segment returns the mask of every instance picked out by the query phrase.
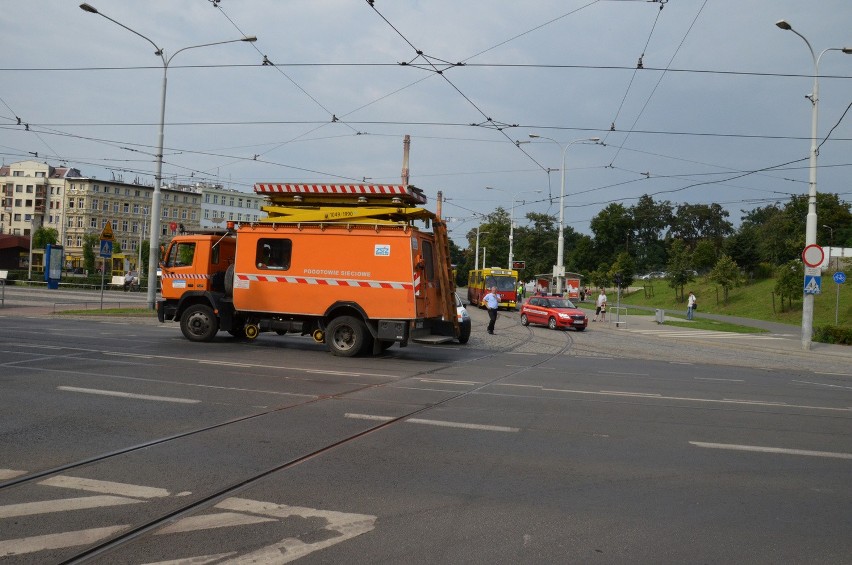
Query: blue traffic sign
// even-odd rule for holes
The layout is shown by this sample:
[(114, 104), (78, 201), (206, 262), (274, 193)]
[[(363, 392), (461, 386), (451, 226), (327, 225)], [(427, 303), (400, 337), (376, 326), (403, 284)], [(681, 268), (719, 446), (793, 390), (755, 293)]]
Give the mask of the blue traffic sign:
[(833, 276), (834, 281), (838, 284), (842, 284), (846, 282), (846, 276), (844, 272), (835, 272)]
[(804, 294), (821, 294), (821, 276), (811, 275), (805, 275), (804, 280)]
[(113, 241), (109, 240), (100, 240), (100, 257), (105, 258), (112, 258)]

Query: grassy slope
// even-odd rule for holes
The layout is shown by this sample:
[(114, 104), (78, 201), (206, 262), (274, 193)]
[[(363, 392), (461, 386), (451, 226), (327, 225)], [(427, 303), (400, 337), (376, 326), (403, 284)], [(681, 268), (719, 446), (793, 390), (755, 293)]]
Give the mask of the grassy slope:
[[(773, 312), (773, 298), (772, 294), (775, 284), (774, 279), (759, 281), (730, 290), (728, 304), (723, 304), (723, 289), (702, 277), (698, 277), (695, 281), (684, 288), (686, 294), (692, 289), (697, 298), (700, 312), (737, 316), (746, 318), (766, 320), (794, 325), (801, 325), (802, 300), (794, 300), (792, 308), (785, 312), (781, 312), (780, 298), (775, 297), (775, 312)], [(686, 310), (685, 303), (675, 301), (675, 293), (666, 280), (635, 281), (633, 286), (639, 290), (621, 298), (623, 302), (629, 305), (639, 305), (674, 310)], [(823, 293), (815, 297), (814, 326), (833, 325), (835, 318), (835, 306), (837, 287), (830, 276), (824, 276), (822, 280)], [(852, 284), (848, 282), (840, 286), (839, 325), (852, 325)], [(610, 295), (610, 300), (614, 302), (614, 296)], [(644, 292), (641, 283), (646, 287)]]

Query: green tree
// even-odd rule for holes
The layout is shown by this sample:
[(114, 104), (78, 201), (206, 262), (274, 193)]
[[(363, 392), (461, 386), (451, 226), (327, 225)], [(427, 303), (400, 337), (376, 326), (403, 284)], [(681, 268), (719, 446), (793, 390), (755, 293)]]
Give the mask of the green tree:
[(635, 277), (635, 260), (626, 252), (622, 252), (617, 256), (616, 260), (609, 269), (607, 275), (610, 280), (615, 281), (615, 274), (621, 274), (621, 287), (626, 288), (633, 284)]
[(637, 269), (647, 271), (659, 268), (666, 263), (666, 252), (664, 238), (664, 234), (671, 224), (673, 217), (673, 208), (671, 202), (667, 201), (655, 202), (652, 197), (646, 194), (640, 197), (636, 205), (632, 206), (629, 210), (633, 220), (633, 231), (629, 251), (636, 260)]
[(40, 226), (33, 234), (33, 248), (44, 249), (48, 244), (55, 245), (58, 241), (58, 231), (54, 228), (50, 227)]
[(801, 260), (792, 260), (776, 268), (776, 282), (774, 292), (781, 296), (781, 310), (784, 311), (784, 299), (787, 298), (789, 307), (792, 308), (792, 302), (795, 297), (801, 297), (803, 293), (804, 267)]
[(717, 262), (709, 275), (709, 279), (723, 288), (723, 301), (727, 303), (730, 289), (739, 285), (741, 281), (740, 270), (739, 266), (728, 256), (723, 254)]
[(671, 244), (669, 251), (669, 259), (667, 265), (668, 285), (675, 290), (675, 298), (680, 301), (684, 301), (684, 286), (688, 283), (694, 280), (692, 260), (692, 256), (685, 242), (680, 239), (675, 239)]
[(627, 247), (630, 235), (633, 231), (633, 218), (626, 208), (621, 203), (611, 203), (598, 213), (590, 222), (590, 228), (594, 234), (595, 248), (598, 255), (597, 261), (612, 262), (617, 254)]
[[(556, 263), (558, 236), (558, 230), (555, 217), (545, 214), (530, 212), (525, 217), (532, 225), (528, 227), (517, 227), (514, 231), (514, 257), (518, 260), (524, 260), (526, 264), (524, 272), (519, 274), (526, 280), (530, 280), (534, 275), (552, 272), (552, 266)], [(568, 228), (564, 233), (566, 240), (566, 250), (568, 247), (568, 241), (578, 237), (572, 229)]]
[(96, 251), (99, 247), (100, 241), (99, 234), (93, 233), (88, 233), (83, 236), (83, 248), (84, 268), (90, 274), (95, 272), (95, 265)]
[(697, 243), (693, 252), (693, 264), (696, 269), (702, 272), (708, 271), (715, 263), (717, 258), (716, 255), (717, 250), (711, 241), (706, 239), (703, 239)]

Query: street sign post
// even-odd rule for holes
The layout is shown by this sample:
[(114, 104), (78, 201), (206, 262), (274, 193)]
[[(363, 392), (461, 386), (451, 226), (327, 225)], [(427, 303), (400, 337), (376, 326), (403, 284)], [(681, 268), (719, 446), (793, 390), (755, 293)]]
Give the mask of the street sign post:
[(835, 325), (839, 325), (839, 299), (840, 285), (846, 283), (846, 276), (844, 272), (839, 271), (834, 273), (833, 279), (836, 284), (836, 297), (835, 320)]

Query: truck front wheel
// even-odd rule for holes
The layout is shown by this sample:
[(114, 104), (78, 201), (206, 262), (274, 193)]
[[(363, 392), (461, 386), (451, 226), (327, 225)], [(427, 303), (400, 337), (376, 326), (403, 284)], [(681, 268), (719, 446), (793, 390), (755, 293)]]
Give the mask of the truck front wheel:
[(367, 330), (363, 322), (355, 317), (347, 316), (341, 316), (333, 320), (328, 326), (325, 336), (325, 340), (331, 352), (337, 356), (351, 357), (360, 353), (367, 342)]
[(218, 332), (219, 326), (219, 321), (211, 307), (203, 304), (196, 304), (188, 308), (182, 313), (180, 325), (182, 333), (188, 340), (198, 342), (208, 342), (212, 340)]

